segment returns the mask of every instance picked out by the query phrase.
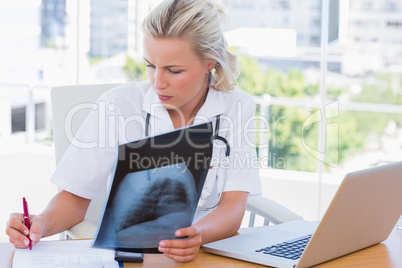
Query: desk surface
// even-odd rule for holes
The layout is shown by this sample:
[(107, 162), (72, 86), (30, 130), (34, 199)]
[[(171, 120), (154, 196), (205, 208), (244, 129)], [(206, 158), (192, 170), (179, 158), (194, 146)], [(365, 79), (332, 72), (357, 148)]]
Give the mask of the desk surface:
[[(328, 262), (315, 267), (354, 267), (374, 268), (381, 267), (402, 267), (402, 230), (398, 229), (394, 229), (388, 239), (379, 244)], [(201, 250), (195, 261), (187, 263), (178, 263), (167, 258), (160, 254), (145, 254), (144, 263), (125, 263), (124, 268), (141, 267), (153, 267), (157, 268), (162, 267), (188, 267), (186, 268), (211, 267), (262, 267), (259, 265), (253, 264), (246, 262), (205, 253)], [(10, 266), (14, 250), (12, 245), (9, 243), (0, 243), (0, 268), (9, 268)]]

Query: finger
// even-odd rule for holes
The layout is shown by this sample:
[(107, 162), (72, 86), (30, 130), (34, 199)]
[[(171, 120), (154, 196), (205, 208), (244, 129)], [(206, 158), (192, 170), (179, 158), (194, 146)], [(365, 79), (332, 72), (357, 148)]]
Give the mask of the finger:
[[(200, 247), (195, 244), (188, 241), (184, 243), (184, 240), (193, 240), (191, 239), (180, 239), (176, 240), (169, 240), (165, 242), (161, 240), (158, 250), (163, 253), (167, 257), (173, 260), (180, 262), (186, 262), (194, 260), (198, 254), (199, 249)], [(171, 245), (169, 246), (175, 246), (173, 247), (167, 247), (167, 244)], [(189, 247), (188, 248), (189, 245), (193, 245)]]
[(165, 256), (169, 258), (178, 262), (189, 262), (194, 260), (197, 256), (197, 254), (187, 255), (186, 256), (176, 255), (168, 253), (164, 253)]
[(7, 229), (10, 228), (18, 231), (21, 233), (25, 233), (23, 234), (27, 235), (29, 234), (29, 230), (28, 229), (25, 225), (24, 222), (24, 218), (22, 214), (14, 213), (10, 215), (10, 216)]
[(182, 248), (171, 248), (167, 247), (163, 248), (164, 247), (158, 247), (158, 250), (166, 254), (169, 254), (177, 256), (186, 256), (195, 255), (198, 253), (199, 249), (199, 247), (193, 246), (194, 247)]
[[(181, 249), (193, 247), (196, 243), (195, 243), (194, 239), (190, 238), (185, 238), (187, 239), (180, 239), (164, 240), (160, 241), (159, 246), (161, 248), (176, 248)], [(163, 252), (165, 252), (164, 250)]]
[(179, 237), (184, 236), (188, 236), (188, 238), (182, 239), (162, 240), (159, 245), (162, 248), (188, 248), (196, 246), (199, 247), (201, 246), (202, 242), (200, 231), (200, 228), (196, 227), (197, 226), (194, 226), (190, 227), (179, 229), (175, 232), (175, 235)]
[(22, 241), (10, 237), (9, 239), (10, 243), (12, 243), (13, 244), (15, 248), (27, 248), (29, 244), (29, 240), (25, 237), (26, 238)]
[(29, 239), (19, 231), (8, 226), (7, 225), (6, 232), (6, 233), (9, 237), (9, 241), (17, 248), (26, 248), (29, 244)]
[(29, 236), (33, 244), (37, 243), (42, 237), (42, 232), (43, 226), (41, 218), (37, 216), (33, 216), (35, 217), (31, 217), (31, 226)]
[(169, 240), (160, 241), (158, 249), (160, 252), (173, 254), (174, 255), (180, 255), (180, 256), (197, 254), (201, 245), (201, 240), (198, 236), (193, 238)]
[(189, 227), (183, 228), (176, 230), (175, 235), (178, 237), (187, 236), (192, 237), (200, 234), (200, 229), (196, 226), (193, 226)]
[(188, 262), (194, 260), (198, 254), (199, 248), (200, 250), (200, 245), (198, 245), (192, 241), (190, 241), (195, 239), (180, 239), (178, 240), (171, 240), (170, 239), (169, 244), (176, 247), (163, 247), (163, 241), (161, 241), (161, 246), (157, 249), (159, 249), (159, 251), (163, 252), (165, 256), (173, 260), (180, 262)]

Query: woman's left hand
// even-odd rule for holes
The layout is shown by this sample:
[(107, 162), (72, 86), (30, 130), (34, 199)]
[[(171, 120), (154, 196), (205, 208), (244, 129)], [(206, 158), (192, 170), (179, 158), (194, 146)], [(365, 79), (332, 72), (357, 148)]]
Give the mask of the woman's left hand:
[(179, 237), (187, 236), (187, 238), (182, 239), (164, 240), (160, 241), (159, 245), (158, 250), (164, 253), (164, 255), (173, 260), (180, 262), (187, 262), (191, 261), (195, 259), (202, 244), (201, 231), (199, 227), (195, 226), (184, 228), (176, 230), (175, 235)]

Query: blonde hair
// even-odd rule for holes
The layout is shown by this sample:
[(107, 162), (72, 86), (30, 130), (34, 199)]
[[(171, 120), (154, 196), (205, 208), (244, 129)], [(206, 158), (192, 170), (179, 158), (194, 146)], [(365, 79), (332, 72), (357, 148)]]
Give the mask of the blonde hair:
[(228, 52), (227, 43), (224, 37), (221, 25), (224, 15), (223, 8), (210, 0), (165, 0), (154, 9), (151, 12), (145, 19), (142, 25), (143, 31), (146, 37), (166, 39), (177, 38), (189, 41), (195, 53), (202, 60), (214, 59), (217, 62), (212, 73), (214, 77), (214, 84), (209, 85), (216, 90), (228, 92), (234, 89), (238, 75), (237, 56), (229, 51)]

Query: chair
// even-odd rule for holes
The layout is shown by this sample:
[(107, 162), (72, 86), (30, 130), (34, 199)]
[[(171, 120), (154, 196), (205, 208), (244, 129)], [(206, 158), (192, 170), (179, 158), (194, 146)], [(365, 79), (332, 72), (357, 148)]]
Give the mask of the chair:
[[(91, 103), (95, 104), (100, 95), (119, 84), (103, 84), (101, 85), (85, 85), (63, 86), (52, 88), (51, 93), (51, 102), (53, 118), (53, 131), (55, 150), (56, 164), (58, 164), (70, 144), (65, 134), (64, 129), (65, 116), (70, 110), (74, 106), (81, 103)], [(265, 226), (270, 223), (277, 224), (292, 220), (300, 219), (302, 218), (285, 207), (263, 196), (253, 196), (248, 199), (247, 210), (250, 211), (250, 217), (249, 226), (253, 226), (255, 215), (259, 215), (263, 217)], [(106, 197), (106, 189), (101, 198), (92, 200), (85, 217), (83, 221), (65, 232), (65, 238), (77, 239), (82, 238), (92, 238), (94, 237)], [(74, 134), (77, 131), (89, 113), (89, 109), (84, 109), (76, 113), (72, 119), (72, 130)]]
[(250, 212), (249, 223), (248, 227), (253, 227), (255, 224), (255, 216), (258, 215), (264, 218), (264, 225), (269, 225), (270, 223), (274, 224), (278, 224), (294, 220), (302, 220), (303, 218), (295, 213), (284, 206), (266, 197), (262, 196), (249, 196), (246, 209)]
[[(60, 162), (66, 150), (70, 144), (65, 134), (64, 128), (65, 118), (70, 109), (76, 105), (82, 103), (91, 103), (95, 104), (100, 95), (110, 89), (118, 85), (119, 84), (104, 84), (100, 85), (85, 85), (63, 86), (52, 88), (51, 93), (51, 100), (53, 124), (53, 135), (55, 147), (55, 151), (56, 165)], [(95, 234), (100, 216), (102, 212), (104, 202), (106, 198), (106, 189), (101, 197), (91, 201), (84, 220), (64, 233), (65, 238), (77, 239), (82, 238), (93, 238)], [(83, 109), (76, 113), (72, 119), (72, 130), (74, 135), (90, 112), (89, 109)]]

